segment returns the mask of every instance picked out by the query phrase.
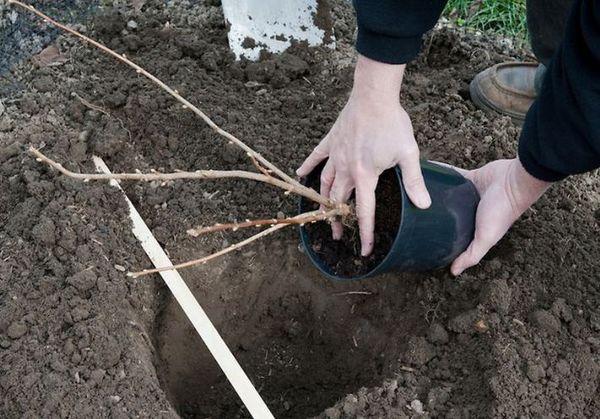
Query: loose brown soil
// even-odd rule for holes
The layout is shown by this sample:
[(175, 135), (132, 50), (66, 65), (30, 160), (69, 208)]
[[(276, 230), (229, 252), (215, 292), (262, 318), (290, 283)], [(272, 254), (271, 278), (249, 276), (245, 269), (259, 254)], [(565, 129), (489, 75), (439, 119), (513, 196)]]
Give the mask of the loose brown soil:
[[(361, 256), (361, 243), (358, 225), (356, 217), (349, 217), (342, 221), (344, 225), (344, 232), (340, 240), (333, 240), (331, 230), (328, 224), (324, 223), (309, 224), (304, 226), (313, 251), (331, 273), (340, 278), (355, 278), (370, 272), (381, 263), (388, 254), (396, 237), (400, 223), (402, 211), (402, 195), (394, 169), (389, 169), (380, 175), (376, 190), (376, 215), (374, 237), (375, 245), (371, 254), (365, 257)], [(307, 185), (318, 191), (320, 187), (319, 173), (324, 165), (320, 164), (308, 177)], [(315, 203), (303, 200), (301, 207), (303, 211), (317, 210), (319, 206)], [(349, 203), (353, 205), (355, 196), (351, 196)]]
[[(448, 417), (597, 417), (600, 343), (599, 186), (597, 174), (587, 174), (554, 186), (477, 267), (454, 280), (448, 273), (392, 274), (360, 282), (340, 283), (325, 280), (298, 249), (297, 231), (287, 232), (211, 264), (181, 272), (277, 417), (408, 417), (423, 409), (425, 415)], [(248, 417), (235, 395), (157, 276), (131, 280), (123, 271), (150, 266), (132, 233), (121, 195), (105, 183), (80, 183), (58, 176), (26, 155), (25, 146), (34, 144), (75, 171), (92, 171), (91, 154), (100, 154), (113, 171), (240, 168), (253, 169), (242, 153), (223, 144), (208, 127), (130, 70), (68, 38), (58, 38), (59, 47), (70, 59), (60, 66), (39, 68), (25, 62), (12, 71), (19, 84), (0, 91), (22, 91), (2, 100), (7, 107), (0, 117), (0, 411), (0, 417), (178, 417)], [(140, 14), (111, 8), (88, 25), (88, 32), (145, 66), (206, 111), (223, 126), (292, 173), (332, 125), (351, 88), (354, 24), (349, 3), (333, 2), (337, 50), (296, 47), (281, 56), (267, 57), (260, 63), (234, 62), (227, 48), (226, 29), (218, 2), (164, 2), (147, 0)], [(407, 70), (401, 99), (411, 118), (424, 156), (472, 169), (492, 159), (514, 156), (518, 131), (508, 119), (483, 114), (468, 99), (468, 82), (479, 71), (492, 64), (524, 55), (499, 41), (446, 29), (435, 31), (424, 43), (424, 52)], [(212, 222), (295, 213), (296, 200), (262, 185), (236, 181), (125, 184), (127, 193), (175, 262), (217, 250), (251, 233), (245, 231), (193, 239), (184, 233), (191, 226)], [(103, 109), (89, 110), (72, 92)], [(126, 29), (130, 19), (136, 20), (137, 29)]]

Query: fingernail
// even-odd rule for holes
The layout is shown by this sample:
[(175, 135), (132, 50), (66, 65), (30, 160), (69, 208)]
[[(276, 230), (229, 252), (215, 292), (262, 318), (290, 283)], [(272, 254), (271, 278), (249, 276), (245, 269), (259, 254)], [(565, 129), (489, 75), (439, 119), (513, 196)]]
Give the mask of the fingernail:
[(429, 208), (432, 202), (431, 203), (431, 199), (429, 195), (423, 195), (418, 198), (419, 205), (418, 206), (423, 209)]
[(333, 230), (332, 235), (333, 240), (339, 241), (341, 239), (342, 235), (340, 232), (334, 231)]
[(371, 247), (363, 247), (361, 250), (361, 256), (364, 257), (368, 256), (371, 253), (370, 248)]

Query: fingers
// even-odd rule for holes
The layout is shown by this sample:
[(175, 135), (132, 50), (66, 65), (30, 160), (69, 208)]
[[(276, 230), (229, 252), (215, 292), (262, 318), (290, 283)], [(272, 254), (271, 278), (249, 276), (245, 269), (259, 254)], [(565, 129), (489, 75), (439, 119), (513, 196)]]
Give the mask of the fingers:
[(478, 264), (487, 253), (497, 242), (497, 240), (493, 240), (479, 234), (476, 228), (474, 239), (469, 246), (451, 265), (451, 272), (454, 276), (458, 276), (467, 269)]
[[(348, 174), (337, 172), (330, 192), (329, 198), (338, 203), (344, 203), (348, 201), (353, 189), (353, 184), (351, 179)], [(341, 222), (335, 221), (331, 223), (332, 233), (333, 240), (339, 240), (342, 238), (343, 228)]]
[(335, 168), (331, 159), (325, 165), (321, 173), (320, 178), (320, 194), (326, 197), (330, 197), (330, 193), (335, 177)]
[(327, 136), (312, 152), (306, 159), (301, 166), (297, 169), (296, 174), (300, 177), (304, 177), (311, 173), (314, 168), (322, 161), (327, 158), (329, 154)]
[(402, 181), (406, 192), (409, 198), (414, 205), (421, 209), (427, 209), (431, 204), (431, 199), (426, 187), (421, 170), (418, 153), (416, 155), (406, 159), (402, 162), (400, 164), (402, 172)]
[(361, 256), (367, 256), (372, 252), (374, 244), (374, 235), (375, 213), (376, 202), (375, 193), (378, 177), (375, 175), (374, 177), (364, 178), (356, 185), (356, 209), (359, 226), (361, 242)]

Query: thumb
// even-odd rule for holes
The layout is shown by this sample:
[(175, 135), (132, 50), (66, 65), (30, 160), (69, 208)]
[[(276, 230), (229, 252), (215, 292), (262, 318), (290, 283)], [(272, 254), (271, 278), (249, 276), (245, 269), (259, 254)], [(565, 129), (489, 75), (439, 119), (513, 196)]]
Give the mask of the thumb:
[(402, 177), (402, 182), (409, 198), (414, 205), (421, 209), (429, 208), (431, 204), (431, 198), (427, 190), (422, 173), (418, 156), (417, 158), (405, 160), (401, 165)]
[(470, 179), (471, 181), (472, 173), (474, 171), (461, 168), (447, 163), (434, 160), (427, 160), (431, 163), (432, 163), (452, 169), (456, 171), (464, 177)]
[(451, 266), (451, 272), (454, 276), (458, 276), (467, 269), (478, 264), (488, 251), (494, 246), (495, 242), (486, 238), (481, 236), (476, 229), (473, 240), (465, 251), (455, 259)]

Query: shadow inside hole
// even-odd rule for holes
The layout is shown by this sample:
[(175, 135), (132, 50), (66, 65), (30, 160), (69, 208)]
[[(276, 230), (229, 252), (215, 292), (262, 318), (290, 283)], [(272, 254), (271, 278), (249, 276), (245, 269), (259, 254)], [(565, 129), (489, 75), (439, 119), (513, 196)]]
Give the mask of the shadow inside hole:
[[(344, 396), (364, 386), (380, 385), (382, 379), (394, 373), (393, 369), (408, 337), (424, 333), (426, 323), (420, 306), (414, 300), (415, 290), (422, 278), (417, 275), (387, 276), (349, 284), (332, 282), (324, 278), (298, 250), (297, 242), (292, 240), (264, 243), (219, 263), (208, 264), (186, 276), (189, 286), (276, 417), (305, 417), (318, 414)], [(158, 368), (161, 381), (174, 406), (183, 417), (244, 417), (249, 416), (228, 381), (175, 301), (169, 296), (156, 328), (159, 356)]]

